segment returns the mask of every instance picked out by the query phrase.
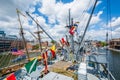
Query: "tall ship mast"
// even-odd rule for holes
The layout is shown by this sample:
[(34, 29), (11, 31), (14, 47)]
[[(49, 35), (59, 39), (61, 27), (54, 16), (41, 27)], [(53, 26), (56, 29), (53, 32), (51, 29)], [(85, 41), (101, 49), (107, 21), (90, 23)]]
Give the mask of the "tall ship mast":
[(26, 42), (23, 34), (24, 34), (22, 26), (20, 19), (20, 15), (18, 14), (22, 13), (17, 9), (16, 9), (18, 17), (18, 20), (20, 24), (20, 34), (22, 37), (24, 43), (24, 47), (26, 51), (28, 59), (29, 62), (30, 59), (28, 51), (26, 44)]

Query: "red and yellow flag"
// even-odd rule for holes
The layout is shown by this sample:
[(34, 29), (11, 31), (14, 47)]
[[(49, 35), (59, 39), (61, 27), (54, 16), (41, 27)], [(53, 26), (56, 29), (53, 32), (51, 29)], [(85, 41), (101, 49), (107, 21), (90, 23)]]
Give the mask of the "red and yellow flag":
[(56, 48), (54, 44), (50, 49), (50, 50), (52, 54), (52, 58), (55, 58), (56, 54), (55, 56), (55, 52)]

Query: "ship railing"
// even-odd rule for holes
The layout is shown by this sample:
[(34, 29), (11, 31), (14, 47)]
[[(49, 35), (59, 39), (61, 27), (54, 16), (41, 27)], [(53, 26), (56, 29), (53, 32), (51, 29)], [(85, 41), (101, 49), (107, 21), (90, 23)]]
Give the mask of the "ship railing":
[(110, 73), (112, 72), (108, 70), (108, 74), (110, 75), (110, 80), (113, 79), (111, 80), (116, 80), (112, 73)]

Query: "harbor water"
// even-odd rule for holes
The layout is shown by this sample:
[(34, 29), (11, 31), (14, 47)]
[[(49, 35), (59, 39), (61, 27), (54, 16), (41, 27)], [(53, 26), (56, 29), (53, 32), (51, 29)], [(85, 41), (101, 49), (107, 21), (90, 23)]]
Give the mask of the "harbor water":
[(120, 52), (111, 51), (107, 51), (109, 52), (109, 68), (116, 80), (120, 80)]

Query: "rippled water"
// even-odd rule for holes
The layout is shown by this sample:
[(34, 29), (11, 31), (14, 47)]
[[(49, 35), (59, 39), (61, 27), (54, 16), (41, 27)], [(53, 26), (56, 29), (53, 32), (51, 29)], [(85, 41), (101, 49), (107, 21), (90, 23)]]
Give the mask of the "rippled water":
[(120, 80), (120, 52), (109, 51), (109, 68), (112, 73), (114, 76), (116, 80)]

